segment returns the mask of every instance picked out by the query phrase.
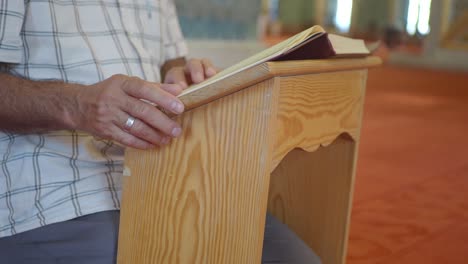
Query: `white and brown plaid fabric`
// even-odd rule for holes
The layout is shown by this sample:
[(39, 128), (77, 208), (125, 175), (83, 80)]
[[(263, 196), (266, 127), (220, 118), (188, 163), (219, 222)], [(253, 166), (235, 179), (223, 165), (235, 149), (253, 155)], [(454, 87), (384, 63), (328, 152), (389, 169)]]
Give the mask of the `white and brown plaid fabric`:
[[(21, 77), (34, 80), (55, 80), (86, 84), (93, 84), (116, 74), (123, 74), (140, 77), (149, 81), (160, 81), (160, 67), (166, 60), (186, 56), (187, 49), (180, 30), (173, 0), (0, 0), (0, 70)], [(122, 169), (123, 149), (108, 141), (100, 140), (80, 131), (56, 131), (43, 134), (19, 134), (0, 132), (0, 238), (50, 224), (101, 211), (119, 209)], [(0, 83), (0, 90), (8, 88)]]

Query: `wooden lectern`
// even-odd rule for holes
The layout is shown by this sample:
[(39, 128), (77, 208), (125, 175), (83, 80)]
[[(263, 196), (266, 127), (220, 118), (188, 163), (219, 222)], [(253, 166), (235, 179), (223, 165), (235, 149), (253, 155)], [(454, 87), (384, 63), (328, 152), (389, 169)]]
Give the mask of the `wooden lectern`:
[(345, 259), (356, 162), (368, 67), (380, 64), (380, 59), (373, 57), (360, 58), (278, 62), (268, 62), (237, 74), (214, 84), (181, 96), (188, 110), (177, 118), (184, 129), (183, 136), (164, 148), (147, 151), (128, 149), (125, 156), (125, 170), (119, 240), (118, 264), (202, 263), (227, 264), (260, 263), (266, 213), (267, 209), (297, 233), (321, 258), (324, 264), (344, 263)]

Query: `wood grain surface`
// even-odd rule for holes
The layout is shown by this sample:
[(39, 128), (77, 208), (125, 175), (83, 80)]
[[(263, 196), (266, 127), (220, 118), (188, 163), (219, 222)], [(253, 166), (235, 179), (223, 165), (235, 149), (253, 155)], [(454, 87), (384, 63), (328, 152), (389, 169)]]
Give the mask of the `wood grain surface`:
[(354, 58), (318, 60), (291, 61), (277, 62), (267, 62), (229, 77), (218, 82), (200, 89), (181, 94), (180, 99), (184, 104), (187, 110), (195, 108), (253, 85), (274, 77), (283, 76), (291, 76), (318, 73), (342, 71), (357, 69), (365, 69), (377, 66), (381, 64), (381, 59), (377, 57), (367, 57), (363, 58)]
[[(183, 136), (164, 148), (149, 151), (127, 150), (125, 158), (126, 173), (132, 176), (124, 178), (124, 186), (119, 241), (118, 263), (172, 263), (259, 263), (261, 257), (266, 207), (295, 231), (320, 255), (326, 264), (344, 263), (356, 157), (356, 146), (359, 141), (367, 68), (378, 64), (380, 59), (370, 58), (266, 63), (181, 97), (189, 111), (177, 118), (184, 129)], [(270, 186), (270, 174), (273, 170), (272, 180)]]
[(269, 198), (269, 210), (298, 234), (321, 258), (324, 263), (337, 264), (345, 261), (354, 178), (355, 165), (360, 132), (367, 75), (367, 70), (351, 70), (294, 76), (280, 77), (280, 94), (276, 129)]
[(340, 264), (345, 262), (351, 205), (352, 201), (356, 153), (356, 143), (345, 134), (327, 147), (322, 147), (314, 152), (307, 152), (301, 149), (295, 149), (288, 154), (274, 171), (271, 176), (268, 210), (286, 224), (308, 244), (320, 257), (323, 264)]
[(285, 77), (281, 77), (280, 88), (281, 86), (277, 122), (272, 167), (272, 171), (288, 152), (295, 148), (301, 148), (310, 152), (315, 150), (320, 146), (326, 146), (336, 139), (340, 135), (345, 133), (351, 136), (355, 141), (359, 141), (359, 133), (361, 125), (362, 113), (365, 91), (365, 84), (367, 76), (367, 70), (354, 70), (352, 71), (345, 71)]
[(125, 178), (119, 239), (118, 264), (132, 263), (145, 264), (164, 263), (259, 263), (261, 256), (272, 154), (272, 140), (267, 132), (273, 129), (279, 91), (279, 87), (273, 79), (184, 114), (179, 119), (184, 129), (183, 137), (176, 140), (168, 147), (150, 151), (126, 150), (125, 165), (131, 177)]

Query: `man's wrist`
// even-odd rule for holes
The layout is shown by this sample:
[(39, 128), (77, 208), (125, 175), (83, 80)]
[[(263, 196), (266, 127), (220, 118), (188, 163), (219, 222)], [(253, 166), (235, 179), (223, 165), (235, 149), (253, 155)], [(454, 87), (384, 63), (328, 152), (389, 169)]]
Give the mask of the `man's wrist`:
[(60, 105), (59, 108), (61, 110), (58, 117), (60, 123), (61, 122), (65, 129), (70, 130), (76, 130), (80, 128), (80, 124), (82, 120), (80, 101), (80, 91), (87, 86), (76, 84), (66, 84), (64, 88), (59, 90)]

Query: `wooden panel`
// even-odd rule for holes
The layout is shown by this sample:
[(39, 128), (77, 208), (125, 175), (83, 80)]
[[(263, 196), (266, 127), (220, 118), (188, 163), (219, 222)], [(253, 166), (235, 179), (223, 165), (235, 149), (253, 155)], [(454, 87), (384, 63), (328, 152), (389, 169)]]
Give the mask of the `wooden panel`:
[(345, 261), (354, 178), (356, 150), (354, 141), (348, 137), (340, 137), (337, 141), (326, 147), (322, 147), (314, 152), (309, 152), (299, 149), (292, 150), (283, 160), (271, 175), (269, 202), (268, 210), (285, 223), (305, 241), (321, 258), (323, 263), (330, 264), (339, 264)]
[[(177, 118), (185, 130), (183, 136), (166, 148), (149, 151), (128, 150), (126, 154), (126, 170), (133, 175), (124, 179), (118, 263), (259, 263), (261, 254), (270, 172), (285, 158), (272, 175), (269, 209), (300, 235), (321, 256), (325, 263), (342, 263), (345, 253), (356, 153), (355, 142), (359, 142), (359, 133), (367, 70), (360, 70), (379, 61), (372, 58), (318, 61), (274, 62), (260, 65), (256, 72), (246, 71), (200, 91), (190, 91), (181, 97), (188, 108), (199, 107)], [(340, 138), (337, 143), (327, 146), (343, 133), (350, 136), (346, 139)], [(244, 90), (239, 90), (273, 76), (278, 76)], [(298, 76), (312, 71), (318, 73)], [(292, 150), (298, 147), (307, 151)]]
[(349, 58), (318, 60), (290, 61), (280, 62), (269, 62), (261, 64), (208, 86), (198, 89), (188, 89), (179, 96), (185, 107), (189, 110), (210, 102), (233, 93), (270, 78), (280, 76), (288, 76), (339, 71), (358, 69), (365, 69), (382, 64), (380, 58), (376, 57), (366, 57), (364, 58)]
[(332, 264), (344, 263), (345, 258), (355, 170), (356, 148), (359, 139), (367, 74), (367, 69), (296, 76), (281, 77), (280, 86), (281, 86), (272, 167), (272, 175), (270, 185), (269, 210), (292, 229), (312, 247), (322, 259), (323, 263)]
[(167, 147), (150, 151), (127, 150), (125, 160), (126, 170), (132, 176), (125, 178), (121, 215), (118, 263), (124, 264), (129, 263), (147, 264), (162, 263), (234, 263), (259, 263), (261, 256), (271, 162), (271, 140), (268, 133), (273, 128), (279, 89), (273, 79), (201, 107), (194, 111), (187, 112), (178, 119), (184, 129), (183, 136)]
[(298, 76), (282, 77), (280, 83), (281, 88), (280, 93), (276, 134), (276, 142), (274, 146), (274, 156), (272, 166), (272, 171), (286, 154), (294, 148), (301, 148), (308, 151), (314, 151), (320, 146), (327, 146), (340, 135), (347, 132), (356, 142), (359, 138), (365, 90), (365, 84), (367, 76), (367, 70), (350, 71), (326, 73)]

